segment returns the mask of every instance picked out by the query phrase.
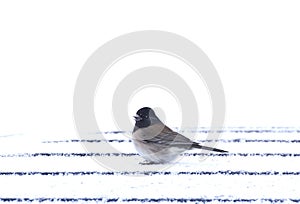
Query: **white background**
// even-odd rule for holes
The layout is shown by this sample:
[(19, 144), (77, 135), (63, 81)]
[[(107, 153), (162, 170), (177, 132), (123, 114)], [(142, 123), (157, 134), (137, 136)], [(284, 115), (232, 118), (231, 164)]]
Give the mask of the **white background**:
[[(140, 30), (162, 30), (176, 33), (189, 39), (198, 45), (208, 56), (216, 67), (224, 86), (226, 98), (226, 126), (297, 126), (300, 118), (299, 75), (300, 62), (299, 58), (300, 50), (300, 3), (296, 1), (218, 1), (175, 1), (171, 0), (161, 1), (156, 0), (148, 1), (73, 1), (1, 1), (0, 8), (0, 135), (6, 135), (19, 133), (36, 135), (38, 137), (52, 137), (69, 136), (74, 138), (76, 134), (73, 122), (72, 104), (74, 87), (79, 73), (84, 63), (93, 52), (104, 43), (120, 35)], [(107, 93), (115, 91), (107, 87)], [(181, 115), (175, 110), (174, 117)], [(108, 115), (107, 121), (111, 120)]]

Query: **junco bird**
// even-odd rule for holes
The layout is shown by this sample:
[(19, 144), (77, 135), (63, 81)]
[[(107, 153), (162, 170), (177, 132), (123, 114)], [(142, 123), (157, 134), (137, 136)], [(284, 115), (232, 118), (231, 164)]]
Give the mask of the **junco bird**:
[(136, 148), (140, 155), (150, 163), (166, 163), (171, 161), (177, 158), (182, 152), (196, 148), (197, 149), (203, 149), (223, 153), (228, 152), (223, 150), (210, 147), (203, 146), (198, 143), (192, 141), (186, 137), (178, 133), (173, 131), (168, 127), (160, 121), (160, 120), (152, 109), (148, 107), (145, 107), (138, 110), (134, 118), (136, 122), (133, 132), (133, 142)]

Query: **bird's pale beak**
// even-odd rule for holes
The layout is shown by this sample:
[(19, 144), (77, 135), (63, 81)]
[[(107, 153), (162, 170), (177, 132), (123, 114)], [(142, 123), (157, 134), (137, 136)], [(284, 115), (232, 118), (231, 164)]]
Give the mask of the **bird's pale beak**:
[(141, 120), (143, 120), (141, 119), (143, 118), (138, 115), (134, 116), (133, 116), (135, 121), (137, 122)]

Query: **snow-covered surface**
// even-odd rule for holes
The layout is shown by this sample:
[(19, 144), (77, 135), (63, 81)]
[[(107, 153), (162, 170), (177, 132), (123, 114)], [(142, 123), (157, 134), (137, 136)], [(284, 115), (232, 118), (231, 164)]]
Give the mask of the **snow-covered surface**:
[[(123, 133), (106, 133), (109, 140), (101, 141), (97, 138), (87, 141), (81, 141), (77, 136), (61, 138), (57, 140), (42, 140), (23, 134), (0, 136), (0, 202), (8, 201), (13, 202), (102, 202), (128, 202), (132, 203), (147, 202), (193, 202), (204, 203), (241, 202), (252, 203), (287, 202), (300, 202), (299, 186), (300, 180), (300, 167), (299, 163), (300, 155), (299, 147), (300, 141), (300, 128), (240, 128), (225, 128), (216, 147), (230, 151), (228, 154), (205, 153), (198, 151), (189, 151), (182, 155), (182, 159), (166, 168), (164, 166), (156, 165), (157, 170), (148, 171), (146, 167), (141, 166), (141, 171), (112, 171), (101, 166), (92, 157), (92, 156), (113, 158), (122, 157), (124, 162), (130, 157), (135, 158), (137, 164), (144, 160), (137, 155), (132, 143)], [(122, 153), (113, 153), (101, 152), (101, 148), (96, 152), (86, 152), (83, 145), (91, 142), (99, 144), (104, 143), (109, 144), (122, 151)], [(197, 133), (197, 139), (201, 142), (205, 142), (206, 132), (202, 130)], [(207, 159), (200, 159), (207, 155)]]

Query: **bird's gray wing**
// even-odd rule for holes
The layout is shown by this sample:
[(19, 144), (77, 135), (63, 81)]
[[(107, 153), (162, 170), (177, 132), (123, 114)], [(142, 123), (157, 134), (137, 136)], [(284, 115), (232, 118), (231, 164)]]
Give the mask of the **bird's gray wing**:
[(140, 137), (139, 141), (147, 144), (151, 144), (151, 146), (155, 149), (162, 149), (170, 147), (177, 147), (181, 149), (185, 149), (186, 150), (195, 148), (224, 153), (228, 152), (227, 151), (211, 147), (203, 146), (196, 142), (191, 141), (190, 139), (178, 133), (173, 131), (169, 128), (167, 126), (163, 126), (165, 127), (155, 136), (151, 138), (148, 137), (144, 139), (140, 140), (141, 139)]
[(142, 141), (146, 143), (151, 143), (154, 145), (164, 147), (171, 147), (169, 146), (175, 147), (187, 149), (190, 149), (193, 143), (191, 140), (184, 136), (178, 133), (173, 131), (169, 128), (166, 125), (161, 132), (157, 135), (152, 138), (148, 138)]

